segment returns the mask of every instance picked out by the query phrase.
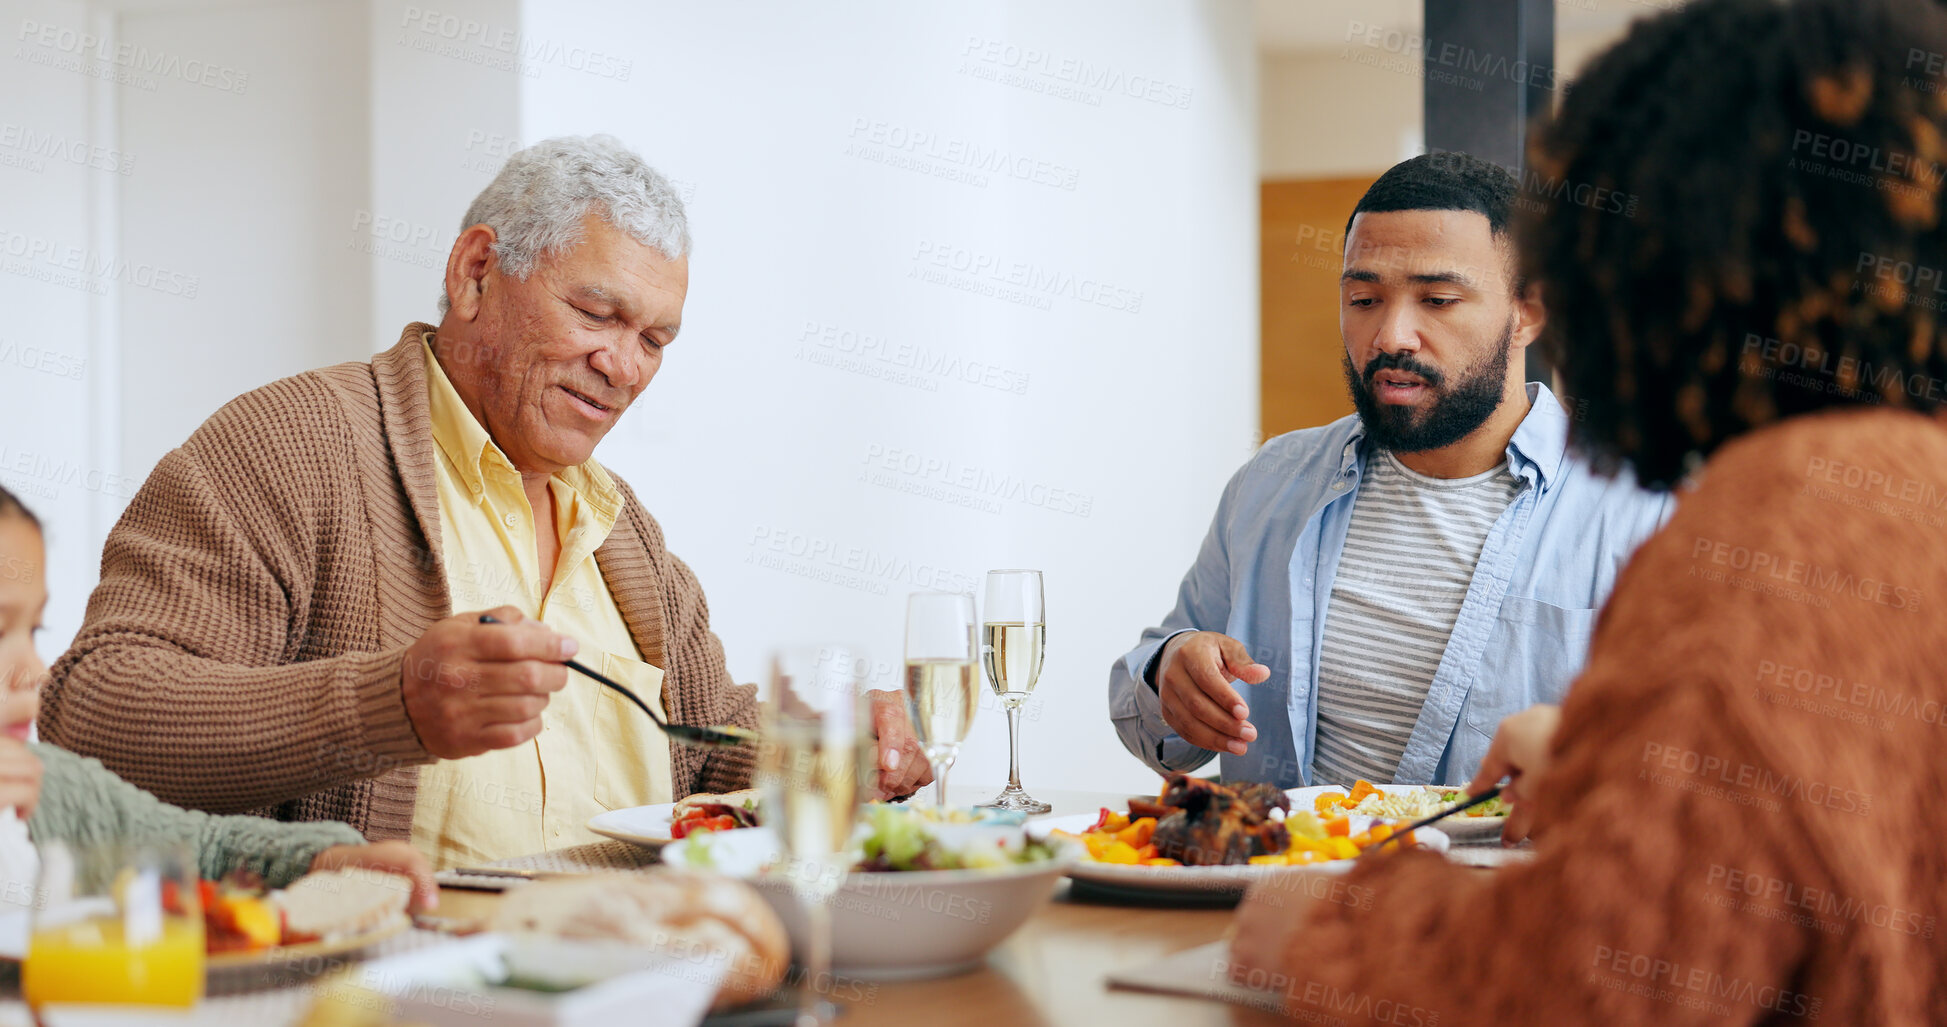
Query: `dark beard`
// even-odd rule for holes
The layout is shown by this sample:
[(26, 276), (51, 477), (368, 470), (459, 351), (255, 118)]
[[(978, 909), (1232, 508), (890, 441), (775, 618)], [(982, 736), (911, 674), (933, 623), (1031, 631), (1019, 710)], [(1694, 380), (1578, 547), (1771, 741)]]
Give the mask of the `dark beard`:
[[(1438, 449), (1453, 444), (1479, 428), (1500, 405), (1504, 397), (1513, 323), (1510, 317), (1490, 357), (1450, 388), (1443, 388), (1445, 377), (1406, 353), (1382, 353), (1372, 359), (1360, 374), (1353, 368), (1349, 354), (1343, 364), (1349, 390), (1370, 440), (1392, 452), (1409, 453)], [(1422, 415), (1418, 410), (1378, 403), (1371, 386), (1377, 373), (1391, 368), (1419, 375), (1436, 394), (1435, 403)]]

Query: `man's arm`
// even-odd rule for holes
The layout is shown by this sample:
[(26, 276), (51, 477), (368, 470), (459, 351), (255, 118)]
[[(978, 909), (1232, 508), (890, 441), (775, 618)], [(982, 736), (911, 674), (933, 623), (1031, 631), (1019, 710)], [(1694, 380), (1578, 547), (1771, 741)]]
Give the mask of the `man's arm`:
[[(107, 539), (100, 580), (74, 644), (54, 667), (40, 724), (47, 741), (102, 760), (114, 772), (172, 803), (217, 812), (236, 812), (271, 805), (401, 765), (429, 761), (406, 715), (400, 689), (402, 648), (297, 662), (312, 628), (313, 586), (319, 561), (370, 559), (368, 554), (336, 547), (319, 525), (355, 515), (355, 481), (316, 488), (319, 473), (355, 467), (349, 438), (318, 431), (300, 378), (238, 398), (160, 462)], [(281, 422), (293, 429), (275, 438), (263, 438), (262, 426)]]
[(1188, 743), (1165, 722), (1157, 685), (1158, 659), (1167, 643), (1177, 635), (1194, 631), (1221, 631), (1226, 627), (1230, 610), (1229, 585), (1228, 529), (1233, 499), (1248, 469), (1248, 464), (1229, 481), (1196, 560), (1183, 579), (1174, 608), (1160, 626), (1144, 630), (1140, 644), (1112, 664), (1109, 685), (1109, 702), (1113, 724), (1126, 749), (1160, 773), (1195, 769), (1210, 760), (1216, 753)]

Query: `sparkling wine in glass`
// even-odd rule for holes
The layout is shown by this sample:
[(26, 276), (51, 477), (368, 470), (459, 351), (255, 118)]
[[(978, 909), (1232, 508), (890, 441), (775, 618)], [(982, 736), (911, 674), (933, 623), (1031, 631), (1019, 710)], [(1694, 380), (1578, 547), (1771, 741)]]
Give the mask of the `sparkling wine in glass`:
[(943, 810), (947, 803), (947, 774), (969, 729), (977, 706), (976, 656), (974, 603), (970, 596), (938, 592), (911, 594), (907, 610), (905, 665), (905, 687), (910, 715), (935, 773), (935, 804)]
[(817, 992), (818, 982), (830, 980), (830, 904), (852, 862), (851, 840), (860, 802), (872, 793), (876, 780), (876, 758), (864, 685), (870, 663), (860, 646), (827, 644), (783, 649), (773, 655), (769, 693), (764, 706), (756, 779), (763, 796), (766, 823), (777, 835), (788, 863), (783, 871), (805, 913), (806, 933), (799, 963), (805, 976), (799, 992), (798, 1027), (818, 1027), (828, 1009)]
[(1018, 747), (1020, 708), (1035, 688), (1042, 664), (1045, 633), (1042, 574), (1035, 570), (994, 570), (987, 573), (985, 584), (985, 612), (982, 630), (982, 656), (987, 675), (1008, 714), (1010, 746), (1009, 783), (994, 800), (982, 806), (1033, 813), (1049, 812), (1051, 806), (1030, 796), (1020, 785)]

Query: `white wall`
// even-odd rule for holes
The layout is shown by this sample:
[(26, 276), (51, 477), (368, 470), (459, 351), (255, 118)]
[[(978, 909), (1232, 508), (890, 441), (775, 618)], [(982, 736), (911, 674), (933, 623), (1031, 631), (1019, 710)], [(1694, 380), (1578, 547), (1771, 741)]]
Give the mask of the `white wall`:
[[(927, 587), (974, 589), (988, 567), (1038, 567), (1046, 572), (1051, 631), (1041, 691), (1024, 724), (1024, 777), (1028, 787), (1141, 787), (1151, 775), (1117, 743), (1105, 713), (1107, 666), (1168, 608), (1226, 479), (1247, 453), (1256, 418), (1256, 168), (1252, 41), (1243, 5), (1167, 1), (1042, 4), (1025, 1), (990, 5), (659, 5), (630, 9), (528, 4), (521, 27), (536, 44), (610, 49), (634, 62), (627, 81), (550, 63), (525, 87), (521, 126), (531, 137), (605, 130), (619, 135), (691, 190), (695, 249), (685, 327), (658, 380), (599, 454), (633, 483), (706, 586), (736, 674), (755, 680), (767, 645), (794, 639), (857, 637), (897, 660), (905, 595)], [(953, 276), (957, 260), (1063, 276), (1125, 311), (1030, 287), (1016, 300), (965, 291), (927, 276), (1003, 287), (982, 274)], [(991, 703), (982, 710), (954, 780), (996, 783), (1005, 777), (1005, 720)], [(889, 164), (903, 155), (958, 174), (970, 146), (1042, 163), (1050, 185), (992, 172), (961, 182)], [(1158, 86), (1157, 102), (1098, 87), (1066, 98), (1048, 93), (1061, 62)], [(901, 346), (944, 361), (988, 366), (1018, 393), (919, 370), (899, 381)], [(1073, 512), (954, 486), (960, 475), (1002, 477), (1067, 494)], [(846, 366), (823, 364), (867, 336), (877, 348)]]
[(1422, 128), (1423, 85), (1417, 56), (1403, 56), (1351, 42), (1334, 49), (1264, 54), (1260, 62), (1258, 123), (1261, 176), (1266, 179), (1347, 177), (1377, 173), (1421, 151), (1425, 143)]
[[(124, 178), (142, 167), (119, 151), (94, 119), (113, 98), (113, 89), (73, 69), (87, 67), (77, 55), (82, 34), (100, 32), (83, 4), (56, 0), (25, 0), (8, 6), (6, 57), (0, 65), (0, 173), (0, 385), (0, 481), (40, 516), (46, 526), (49, 580), (57, 582), (45, 620), (42, 655), (56, 656), (79, 624), (85, 600), (98, 572), (101, 529), (133, 492), (114, 453), (119, 440), (113, 418), (93, 419), (97, 392), (115, 384), (113, 361), (97, 350), (120, 289), (112, 233), (98, 233), (97, 208), (110, 209)], [(42, 26), (50, 30), (50, 43), (39, 42)]]
[[(519, 30), (517, 0), (476, 0), (461, 4), (408, 3), (403, 0), (369, 0), (369, 55), (370, 207), (357, 222), (356, 243), (370, 253), (371, 322), (364, 354), (391, 347), (409, 321), (437, 322), (445, 261), (467, 206), (519, 144), (519, 93), (525, 75), (507, 66), (508, 55), (475, 42)], [(445, 12), (452, 21), (428, 12)]]
[(366, 40), (364, 11), (358, 5), (314, 0), (270, 6), (144, 11), (120, 18), (122, 43), (208, 70), (201, 75), (150, 75), (156, 87), (122, 90), (121, 144), (140, 157), (124, 188), (120, 225), (125, 254), (169, 273), (156, 287), (123, 290), (121, 419), (124, 465), (139, 479), (223, 404), (241, 392), (306, 369), (364, 357), (371, 349), (360, 328), (369, 318), (368, 260), (350, 226), (367, 205)]

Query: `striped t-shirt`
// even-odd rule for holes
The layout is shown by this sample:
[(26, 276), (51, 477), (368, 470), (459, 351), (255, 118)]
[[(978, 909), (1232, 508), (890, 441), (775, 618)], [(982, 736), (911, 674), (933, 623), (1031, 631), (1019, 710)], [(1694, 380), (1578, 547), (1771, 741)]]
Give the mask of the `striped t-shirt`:
[(1505, 465), (1463, 480), (1431, 478), (1404, 467), (1390, 451), (1380, 451), (1371, 459), (1354, 501), (1346, 541), (1331, 591), (1320, 655), (1313, 784), (1349, 784), (1360, 778), (1378, 782), (1393, 781), (1463, 602), (1488, 533), (1522, 486)]

